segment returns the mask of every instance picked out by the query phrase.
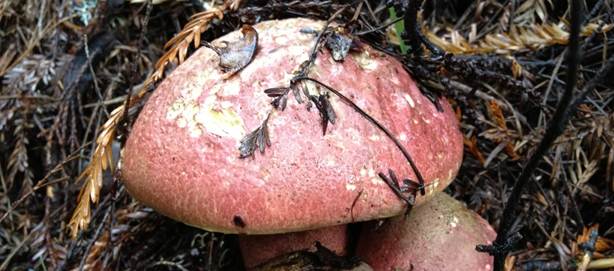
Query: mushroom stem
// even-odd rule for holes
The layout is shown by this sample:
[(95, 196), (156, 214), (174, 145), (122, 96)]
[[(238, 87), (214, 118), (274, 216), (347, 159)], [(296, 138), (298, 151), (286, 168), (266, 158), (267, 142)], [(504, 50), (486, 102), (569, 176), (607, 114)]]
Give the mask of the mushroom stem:
[(342, 256), (346, 254), (347, 232), (347, 225), (338, 225), (335, 226), (312, 230), (299, 232), (288, 233), (269, 235), (239, 235), (239, 244), (246, 269), (250, 270), (276, 257), (301, 250), (315, 250), (315, 243), (319, 241), (322, 245), (336, 253), (337, 255)]

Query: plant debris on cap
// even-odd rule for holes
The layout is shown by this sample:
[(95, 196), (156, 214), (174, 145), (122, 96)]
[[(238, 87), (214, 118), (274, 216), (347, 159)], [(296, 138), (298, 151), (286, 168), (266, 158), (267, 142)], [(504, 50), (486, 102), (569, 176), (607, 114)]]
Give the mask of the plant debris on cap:
[(221, 45), (212, 45), (206, 42), (202, 42), (208, 47), (216, 52), (219, 57), (219, 65), (225, 73), (224, 78), (228, 78), (248, 65), (252, 60), (256, 52), (258, 41), (258, 33), (251, 25), (245, 25), (240, 29), (242, 36), (239, 40), (230, 42), (226, 41), (220, 41)]
[[(418, 180), (404, 156), (390, 139), (363, 116), (336, 95), (329, 95), (329, 89), (308, 80), (300, 82), (302, 94), (308, 97), (300, 103), (294, 99), (283, 100), (284, 109), (271, 105), (273, 99), (263, 90), (288, 87), (316, 43), (316, 36), (301, 30), (308, 29), (322, 30), (324, 22), (307, 19), (289, 19), (263, 22), (253, 26), (258, 36), (258, 48), (251, 62), (231, 77), (224, 78), (225, 72), (218, 66), (219, 57), (212, 49), (200, 48), (159, 85), (138, 117), (124, 150), (122, 176), (128, 190), (135, 198), (164, 214), (185, 223), (209, 230), (228, 233), (267, 234), (299, 231), (393, 216), (403, 213), (406, 205), (377, 174), (391, 169), (403, 178)], [(440, 100), (442, 113), (423, 95), (398, 60), (364, 45), (349, 52), (342, 62), (336, 62), (327, 49), (320, 49), (314, 62), (304, 74), (338, 91), (387, 128), (411, 155), (425, 182), (426, 195), (416, 197), (416, 204), (421, 204), (435, 191), (443, 190), (454, 178), (462, 160), (462, 138), (454, 112), (446, 100)], [(236, 30), (210, 44), (231, 44), (244, 36)], [(240, 146), (248, 141), (255, 145), (249, 156)], [(245, 141), (252, 132), (253, 138)]]

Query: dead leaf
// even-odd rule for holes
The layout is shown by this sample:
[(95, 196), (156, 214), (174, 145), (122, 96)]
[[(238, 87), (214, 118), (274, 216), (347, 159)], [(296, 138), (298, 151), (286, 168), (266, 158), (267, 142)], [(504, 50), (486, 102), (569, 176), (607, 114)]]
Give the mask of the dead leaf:
[(595, 247), (595, 251), (598, 252), (605, 252), (610, 251), (614, 249), (614, 240), (602, 237), (598, 237), (597, 240)]
[(579, 263), (577, 269), (578, 270), (583, 271), (587, 269), (587, 267), (591, 260), (593, 252), (595, 249), (596, 242), (598, 237), (599, 224), (595, 224), (588, 228), (586, 227), (583, 228), (583, 233), (577, 237), (576, 244), (580, 247), (576, 251), (582, 253), (580, 257)]
[(331, 31), (326, 40), (326, 46), (331, 52), (333, 59), (338, 62), (343, 60), (347, 55), (351, 48), (353, 43), (353, 39), (347, 34), (344, 28), (339, 27)]
[(522, 66), (518, 63), (514, 57), (510, 57), (512, 62), (512, 73), (514, 78), (516, 79), (520, 79), (522, 75), (523, 71)]
[(477, 139), (475, 135), (474, 135), (470, 138), (464, 138), (464, 145), (467, 146), (469, 153), (471, 153), (483, 166), (485, 163), (485, 159), (483, 155), (477, 146)]
[[(508, 130), (503, 113), (500, 107), (496, 101), (489, 101), (488, 108), (492, 118), (500, 129), (502, 130), (504, 134), (508, 134)], [(512, 143), (508, 141), (506, 144), (505, 149), (506, 154), (508, 154), (512, 160), (516, 160), (520, 158), (516, 152)], [(499, 139), (497, 143), (501, 142), (505, 139)]]
[(516, 260), (517, 257), (515, 256), (509, 255), (511, 256), (507, 256), (504, 263), (504, 270), (506, 271), (510, 271), (514, 270), (514, 268)]
[(242, 37), (240, 40), (232, 42), (224, 41), (221, 42), (223, 46), (211, 46), (210, 48), (212, 49), (219, 55), (220, 59), (219, 65), (225, 73), (224, 78), (228, 78), (244, 68), (251, 62), (256, 52), (258, 40), (258, 33), (251, 25), (244, 25), (241, 29)]

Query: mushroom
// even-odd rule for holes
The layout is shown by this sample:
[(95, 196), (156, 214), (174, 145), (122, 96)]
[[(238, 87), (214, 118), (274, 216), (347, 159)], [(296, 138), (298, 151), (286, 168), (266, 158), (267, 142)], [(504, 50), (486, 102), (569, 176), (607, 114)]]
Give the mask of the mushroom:
[[(210, 48), (200, 48), (165, 79), (151, 96), (135, 123), (124, 150), (122, 176), (126, 188), (133, 197), (163, 214), (184, 223), (210, 231), (243, 235), (269, 235), (293, 233), (394, 216), (403, 213), (407, 206), (379, 176), (380, 172), (394, 171), (397, 176), (417, 181), (417, 177), (397, 145), (384, 133), (348, 103), (350, 101), (380, 122), (412, 157), (424, 180), (425, 195), (414, 199), (418, 206), (454, 179), (462, 159), (462, 138), (454, 112), (445, 100), (439, 100), (441, 111), (421, 93), (399, 61), (364, 44), (359, 44), (340, 62), (335, 61), (326, 49), (320, 49), (314, 63), (304, 74), (324, 85), (306, 79), (298, 82), (292, 79), (308, 59), (325, 22), (301, 18), (262, 22), (253, 26), (257, 33), (257, 50), (252, 60), (244, 67), (229, 75), (219, 68), (220, 57)], [(255, 242), (269, 243), (266, 238), (301, 241), (302, 245), (284, 245), (289, 249), (303, 248), (317, 238), (338, 253), (344, 253), (339, 241), (328, 242), (314, 234), (301, 233), (301, 239), (279, 236), (248, 238)], [(212, 42), (212, 47), (236, 44), (242, 37), (241, 32), (235, 31)], [(292, 81), (298, 91), (278, 92), (289, 87)], [(325, 232), (345, 235), (339, 227)], [(285, 106), (272, 106), (272, 95), (279, 105), (282, 98)], [(349, 99), (345, 101), (326, 86), (337, 91)], [(252, 264), (260, 261), (245, 260)]]
[(485, 253), (480, 253), (475, 250), (476, 245), (490, 243), (496, 238), (496, 233), (486, 221), (459, 202), (443, 192), (439, 192), (428, 202), (412, 210), (412, 214), (408, 217), (400, 216), (389, 219), (382, 226), (378, 227), (372, 221), (370, 226), (364, 226), (362, 235), (357, 245), (357, 255), (375, 270), (412, 270), (416, 271), (431, 270), (464, 270), (487, 271), (492, 270), (493, 257)]

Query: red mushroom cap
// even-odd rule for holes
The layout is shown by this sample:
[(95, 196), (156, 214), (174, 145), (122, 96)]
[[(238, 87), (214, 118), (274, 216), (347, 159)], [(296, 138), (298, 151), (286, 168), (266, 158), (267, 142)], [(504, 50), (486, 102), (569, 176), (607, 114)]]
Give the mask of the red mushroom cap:
[(487, 222), (478, 215), (465, 207), (461, 203), (441, 191), (425, 204), (413, 209), (408, 217), (402, 216), (389, 219), (383, 226), (377, 228), (366, 226), (359, 241), (357, 249), (357, 255), (376, 270), (408, 270), (421, 271), (438, 270), (463, 271), (467, 270), (478, 271), (492, 271), (493, 257), (485, 253), (476, 252), (475, 247), (479, 244), (490, 244), (496, 237), (496, 233)]
[[(140, 114), (127, 141), (123, 157), (123, 179), (127, 189), (134, 197), (165, 215), (188, 224), (213, 231), (229, 233), (271, 234), (306, 230), (397, 215), (404, 211), (405, 205), (376, 174), (392, 169), (401, 177), (416, 179), (406, 160), (390, 139), (332, 93), (329, 100), (338, 118), (323, 136), (319, 111), (296, 102), (291, 94), (285, 111), (274, 110), (270, 104), (271, 100), (263, 91), (268, 88), (286, 87), (301, 63), (307, 60), (317, 36), (303, 29), (321, 30), (323, 22), (306, 19), (289, 19), (263, 22), (254, 26), (259, 36), (257, 53), (249, 65), (226, 80), (218, 65), (219, 57), (209, 48), (200, 48), (159, 85)], [(445, 100), (440, 100), (444, 112), (439, 112), (431, 101), (421, 94), (415, 83), (397, 60), (366, 45), (360, 45), (356, 52), (352, 52), (341, 62), (335, 62), (325, 48), (321, 50), (309, 75), (337, 89), (386, 126), (409, 151), (426, 182), (427, 197), (435, 191), (444, 189), (455, 176), (462, 160), (462, 138), (454, 112)], [(270, 112), (268, 127), (271, 143), (263, 153), (257, 152), (253, 158), (239, 159), (240, 140), (260, 125)], [(239, 32), (233, 32), (213, 42), (238, 40), (241, 36)], [(309, 82), (306, 89), (312, 93), (319, 90)], [(418, 195), (417, 204), (421, 204), (426, 197)]]

